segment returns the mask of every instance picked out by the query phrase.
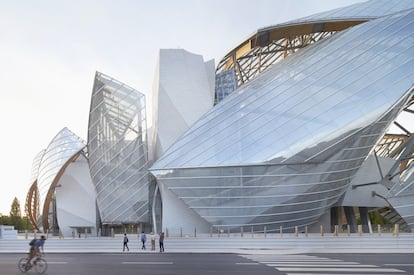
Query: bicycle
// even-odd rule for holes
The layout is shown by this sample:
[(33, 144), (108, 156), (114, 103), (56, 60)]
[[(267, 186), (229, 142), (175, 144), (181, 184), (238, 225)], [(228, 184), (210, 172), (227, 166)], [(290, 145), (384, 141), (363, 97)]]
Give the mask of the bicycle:
[(32, 261), (32, 263), (29, 263), (29, 258), (27, 257), (22, 258), (18, 261), (18, 265), (19, 269), (22, 273), (25, 273), (30, 270), (34, 266), (36, 271), (38, 274), (42, 274), (46, 272), (48, 265), (47, 266), (47, 262), (43, 257), (42, 259), (42, 255), (37, 255)]

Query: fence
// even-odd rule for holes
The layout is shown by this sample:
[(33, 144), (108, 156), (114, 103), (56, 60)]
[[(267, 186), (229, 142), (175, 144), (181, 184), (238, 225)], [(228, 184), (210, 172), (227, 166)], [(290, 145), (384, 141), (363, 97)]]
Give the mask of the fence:
[[(257, 231), (257, 227), (248, 227), (244, 226), (239, 228), (211, 227), (209, 233), (201, 233), (195, 227), (191, 232), (187, 231), (182, 228), (165, 228), (164, 233), (166, 237), (191, 238), (204, 237), (259, 237), (263, 238), (279, 236), (279, 237), (288, 236), (292, 236), (296, 237), (303, 236), (307, 237), (309, 234), (323, 236), (327, 235), (331, 236), (348, 235), (370, 235), (374, 234), (379, 235), (384, 234), (397, 236), (401, 233), (410, 233), (406, 231), (401, 231), (398, 224), (392, 225), (376, 225), (368, 228), (369, 230), (364, 229), (362, 225), (358, 225), (354, 231), (350, 225), (338, 225), (325, 227), (321, 224), (316, 232), (315, 227), (313, 227), (311, 232), (307, 226), (303, 228), (299, 229), (299, 227), (289, 228), (280, 227), (277, 231), (268, 231), (265, 225), (262, 230)], [(103, 236), (112, 237), (126, 233), (131, 235), (135, 234), (138, 236), (142, 230), (140, 226), (134, 227), (135, 228), (130, 227), (121, 229), (119, 228), (107, 228), (103, 235), (99, 229), (96, 233), (96, 236), (89, 231), (79, 232), (79, 234), (64, 237), (80, 238), (95, 237), (99, 237)], [(19, 232), (20, 235), (24, 235), (26, 239), (35, 238), (45, 234), (47, 238), (53, 235), (57, 235), (49, 232), (45, 232), (29, 231), (27, 230)], [(148, 234), (150, 230), (142, 229)], [(59, 238), (63, 238), (64, 236), (58, 234)]]

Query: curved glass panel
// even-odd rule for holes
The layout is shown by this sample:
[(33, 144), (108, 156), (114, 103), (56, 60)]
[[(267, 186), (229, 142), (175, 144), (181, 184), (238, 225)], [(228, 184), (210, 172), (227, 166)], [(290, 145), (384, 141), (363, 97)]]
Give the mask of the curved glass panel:
[[(65, 164), (74, 156), (82, 150), (87, 145), (77, 136), (68, 129), (64, 128), (56, 135), (44, 152), (38, 171), (38, 175), (37, 179), (40, 196), (40, 204), (43, 209), (42, 213), (50, 215), (53, 213), (49, 213), (50, 201), (52, 199), (47, 196), (54, 193), (52, 184)], [(47, 217), (43, 217), (44, 220)]]
[(384, 16), (388, 15), (405, 10), (414, 8), (414, 2), (409, 0), (371, 0), (365, 2), (353, 4), (353, 5), (319, 13), (298, 19), (287, 22), (286, 24), (294, 24), (312, 21), (331, 20), (335, 20), (343, 18), (349, 19), (364, 18), (375, 18)]
[[(414, 70), (414, 44), (407, 45), (405, 41), (412, 39), (414, 30), (411, 13), (375, 20), (358, 26), (339, 35), (303, 50), (299, 55), (294, 55), (265, 72), (238, 90), (211, 110), (174, 144), (165, 153), (154, 165), (153, 169), (175, 167), (189, 167), (218, 165), (237, 165), (241, 163), (260, 163), (264, 161), (277, 162), (286, 161), (293, 155), (303, 150), (303, 145), (310, 146), (305, 141), (307, 137), (320, 135), (319, 128), (332, 125), (330, 132), (326, 132), (326, 136), (331, 136), (334, 132), (338, 138), (343, 132), (356, 131), (371, 124), (404, 95), (412, 85), (410, 78)], [(299, 66), (294, 66), (298, 57), (301, 61)], [(286, 148), (290, 148), (290, 152), (286, 152)]]
[(115, 80), (97, 71), (92, 94), (89, 122), (88, 141), (89, 164), (93, 181), (97, 192), (97, 200), (102, 222), (106, 224), (110, 223), (115, 224), (147, 222), (149, 210), (148, 177), (148, 156), (146, 127), (145, 100), (144, 95), (122, 83)]
[(161, 186), (166, 188), (212, 226), (227, 227), (253, 226), (255, 231), (261, 231), (265, 225), (269, 231), (278, 231), (280, 226), (286, 228), (300, 227), (313, 224), (336, 203), (346, 191), (353, 177), (389, 126), (396, 118), (413, 94), (414, 56), (414, 9), (365, 23), (311, 46), (277, 64), (231, 94), (193, 125), (150, 169)]

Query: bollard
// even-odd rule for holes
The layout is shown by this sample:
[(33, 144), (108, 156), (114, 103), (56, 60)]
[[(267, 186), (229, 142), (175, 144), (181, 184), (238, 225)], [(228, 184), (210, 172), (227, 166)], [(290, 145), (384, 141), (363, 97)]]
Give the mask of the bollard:
[(28, 230), (25, 230), (25, 239), (28, 239)]
[(240, 230), (241, 234), (241, 237), (243, 237), (243, 227), (241, 227), (241, 232)]
[(308, 237), (308, 226), (305, 226), (305, 236)]
[(280, 228), (280, 237), (283, 237), (283, 229), (281, 225)]
[(265, 225), (264, 227), (264, 238), (268, 237), (267, 236), (267, 234), (266, 229), (267, 229)]
[(395, 224), (394, 227), (393, 234), (394, 236), (398, 236), (399, 234), (399, 224)]
[(254, 236), (253, 225), (251, 228), (251, 236), (253, 239)]
[(210, 230), (210, 237), (212, 237), (213, 231), (213, 227), (211, 227)]
[(381, 235), (381, 226), (379, 223), (377, 226), (378, 234)]
[(295, 236), (298, 237), (298, 226), (295, 226)]
[(182, 238), (183, 237), (182, 232), (182, 227), (180, 227), (180, 238)]
[(196, 232), (196, 226), (194, 229), (194, 237), (195, 239), (197, 235)]
[(37, 230), (34, 230), (34, 238), (38, 237), (37, 236)]
[(227, 232), (228, 237), (230, 237), (230, 227), (228, 227)]
[(320, 235), (323, 236), (324, 236), (323, 225), (320, 225)]
[(335, 225), (334, 227), (334, 231), (333, 236), (338, 236), (338, 225)]
[(111, 235), (113, 239), (115, 236), (114, 232), (114, 228), (111, 228)]
[(85, 233), (85, 240), (87, 237), (87, 229), (86, 227), (84, 231)]
[(167, 227), (166, 228), (166, 236), (168, 239), (169, 235), (169, 231)]
[(358, 235), (361, 236), (362, 236), (362, 225), (358, 225)]
[(47, 228), (46, 233), (46, 239), (48, 239), (49, 231)]

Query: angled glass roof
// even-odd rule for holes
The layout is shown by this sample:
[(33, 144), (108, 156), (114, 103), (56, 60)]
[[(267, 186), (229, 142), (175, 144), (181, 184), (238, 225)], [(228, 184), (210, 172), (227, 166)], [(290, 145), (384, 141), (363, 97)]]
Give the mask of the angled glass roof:
[[(414, 8), (414, 1), (404, 0), (378, 1), (374, 0), (355, 4), (350, 6), (324, 12), (279, 24), (261, 28), (249, 36), (225, 55), (218, 63), (216, 73), (218, 78), (224, 72), (232, 71), (236, 79), (237, 86), (242, 86), (273, 65), (301, 49), (328, 37), (338, 32), (370, 20), (405, 10)], [(216, 86), (216, 102), (219, 102), (222, 98), (221, 86)], [(234, 90), (227, 90), (226, 95), (231, 93)]]
[(294, 24), (306, 22), (319, 21), (329, 21), (341, 19), (351, 20), (358, 19), (372, 19), (388, 15), (405, 10), (414, 8), (414, 1), (408, 0), (372, 0), (364, 2), (358, 3), (345, 7), (343, 7), (319, 13), (287, 22), (283, 24)]
[[(375, 122), (391, 108), (409, 94), (414, 82), (414, 9), (364, 23), (355, 27), (312, 45), (280, 62), (237, 90), (221, 102), (203, 117), (173, 145), (164, 154), (153, 166), (152, 170), (170, 168), (206, 166), (219, 166), (245, 164), (271, 163), (288, 163), (291, 157), (310, 148), (325, 149), (329, 142), (349, 133), (354, 132)], [(311, 161), (313, 156), (304, 154), (298, 161)]]

